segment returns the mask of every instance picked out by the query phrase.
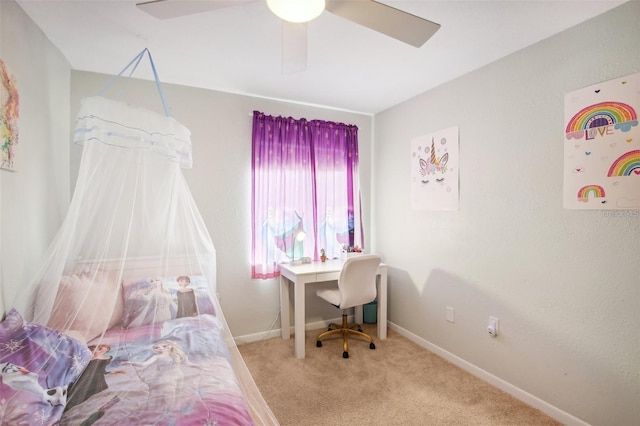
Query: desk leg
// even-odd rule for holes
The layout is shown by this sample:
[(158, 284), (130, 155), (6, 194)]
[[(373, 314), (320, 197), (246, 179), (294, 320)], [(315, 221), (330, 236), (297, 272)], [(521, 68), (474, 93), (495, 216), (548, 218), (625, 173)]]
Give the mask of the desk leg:
[(354, 323), (359, 324), (363, 324), (363, 305), (359, 305), (354, 307)]
[(282, 339), (286, 340), (290, 338), (290, 307), (289, 296), (289, 281), (285, 276), (280, 275), (280, 309), (281, 327), (281, 331)]
[(386, 267), (381, 271), (378, 286), (378, 338), (381, 340), (385, 340), (387, 337), (387, 271)]
[(295, 326), (294, 330), (295, 346), (295, 358), (305, 358), (305, 291), (306, 283), (303, 281), (294, 283), (294, 306)]

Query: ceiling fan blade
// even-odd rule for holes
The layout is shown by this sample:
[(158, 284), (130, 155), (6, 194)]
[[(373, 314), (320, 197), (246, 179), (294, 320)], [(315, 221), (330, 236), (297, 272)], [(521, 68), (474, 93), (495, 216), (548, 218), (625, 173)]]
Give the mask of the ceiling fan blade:
[(159, 19), (169, 19), (187, 15), (200, 13), (227, 7), (239, 5), (254, 2), (257, 0), (210, 0), (206, 1), (200, 0), (152, 0), (135, 4), (136, 6), (145, 12)]
[(422, 46), (440, 28), (440, 24), (435, 23), (420, 17), (372, 0), (326, 0), (326, 10), (334, 14), (416, 47)]
[(307, 23), (294, 23), (282, 20), (282, 73), (287, 74), (305, 71), (307, 63), (307, 38), (308, 32)]

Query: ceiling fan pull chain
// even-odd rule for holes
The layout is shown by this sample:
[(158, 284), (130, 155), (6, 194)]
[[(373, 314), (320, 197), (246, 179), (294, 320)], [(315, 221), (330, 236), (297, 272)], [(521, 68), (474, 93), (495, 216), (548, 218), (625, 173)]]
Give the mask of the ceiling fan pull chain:
[(145, 53), (147, 53), (155, 80), (156, 86), (158, 90), (164, 112), (167, 117), (171, 117), (170, 111), (167, 105), (153, 60), (150, 51), (146, 47), (128, 63), (117, 75), (112, 78), (98, 94), (100, 96), (110, 88), (121, 77), (123, 73), (133, 65), (133, 66), (127, 78), (131, 78), (138, 66)]

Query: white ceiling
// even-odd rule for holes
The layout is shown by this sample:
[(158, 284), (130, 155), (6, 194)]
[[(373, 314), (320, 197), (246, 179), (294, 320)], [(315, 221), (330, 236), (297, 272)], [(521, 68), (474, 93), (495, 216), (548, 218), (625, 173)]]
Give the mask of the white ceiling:
[[(281, 73), (281, 21), (269, 11), (264, 0), (167, 20), (158, 20), (135, 7), (136, 0), (85, 1), (59, 0), (18, 0), (19, 4), (67, 59), (75, 70), (116, 74), (145, 47), (149, 48), (163, 82), (297, 102), (371, 114), (377, 113), (421, 93), (546, 38), (617, 6), (626, 0), (586, 1), (582, 0), (546, 1), (379, 0), (386, 4), (441, 24), (441, 29), (420, 48), (413, 47), (327, 12), (308, 24), (308, 58), (306, 71), (292, 74)], [(135, 77), (152, 79), (150, 68), (146, 66), (136, 71)]]

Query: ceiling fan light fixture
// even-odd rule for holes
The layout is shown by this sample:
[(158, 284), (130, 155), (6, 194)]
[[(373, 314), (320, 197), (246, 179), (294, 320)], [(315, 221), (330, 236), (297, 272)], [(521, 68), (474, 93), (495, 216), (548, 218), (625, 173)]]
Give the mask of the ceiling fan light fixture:
[(302, 23), (310, 21), (318, 17), (325, 10), (325, 0), (267, 0), (267, 4), (270, 10), (278, 17), (286, 21), (296, 23)]

